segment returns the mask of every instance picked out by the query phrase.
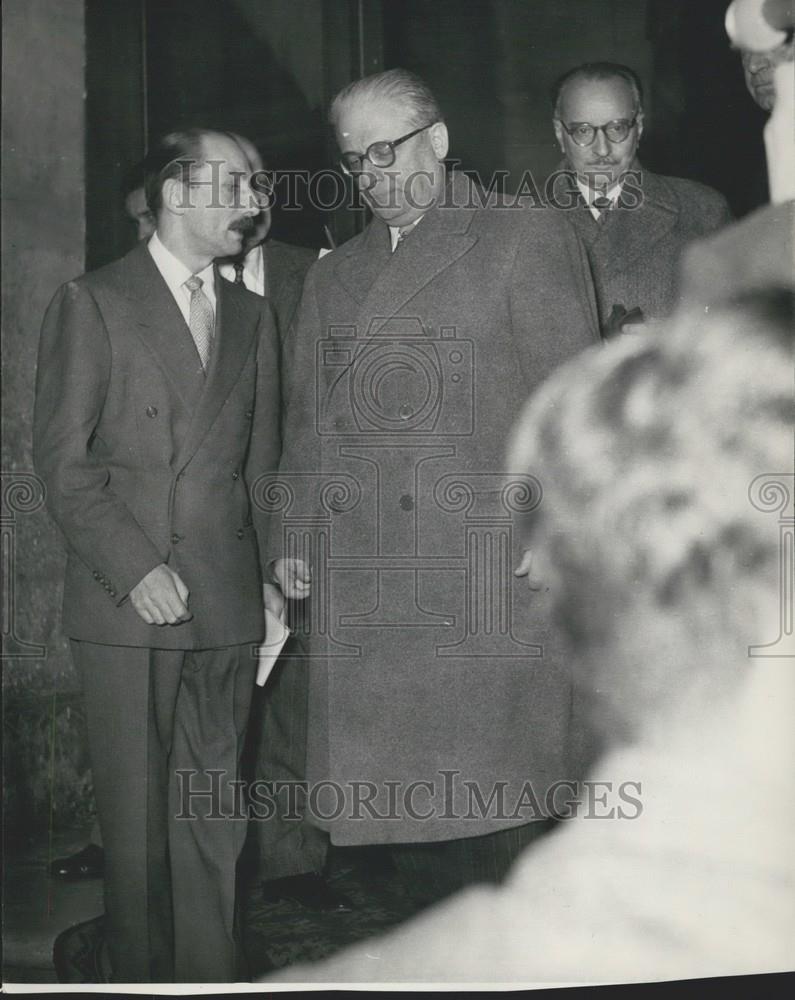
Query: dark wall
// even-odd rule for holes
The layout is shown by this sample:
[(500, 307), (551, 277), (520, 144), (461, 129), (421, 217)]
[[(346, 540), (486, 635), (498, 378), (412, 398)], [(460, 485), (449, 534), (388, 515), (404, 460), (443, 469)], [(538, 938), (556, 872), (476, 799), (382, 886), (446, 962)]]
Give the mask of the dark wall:
[(59, 628), (64, 553), (62, 541), (43, 507), (43, 489), (32, 473), (31, 430), (38, 334), (45, 308), (59, 285), (84, 271), (85, 201), (84, 136), (84, 14), (82, 0), (6, 0), (3, 6), (3, 168), (2, 259), (3, 383), (2, 524), (3, 598), (2, 648), (3, 664), (3, 773), (4, 831), (7, 837), (85, 818), (92, 806), (81, 706), (65, 640)]

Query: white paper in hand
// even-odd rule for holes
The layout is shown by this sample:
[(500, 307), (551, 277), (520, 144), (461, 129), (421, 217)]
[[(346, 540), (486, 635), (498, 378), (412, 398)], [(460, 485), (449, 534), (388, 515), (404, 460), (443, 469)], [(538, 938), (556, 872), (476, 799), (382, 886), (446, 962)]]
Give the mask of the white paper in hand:
[(289, 628), (284, 624), (283, 617), (277, 617), (267, 607), (265, 611), (266, 627), (266, 635), (265, 642), (259, 646), (257, 652), (258, 664), (256, 682), (257, 686), (264, 686), (283, 647), (291, 632)]

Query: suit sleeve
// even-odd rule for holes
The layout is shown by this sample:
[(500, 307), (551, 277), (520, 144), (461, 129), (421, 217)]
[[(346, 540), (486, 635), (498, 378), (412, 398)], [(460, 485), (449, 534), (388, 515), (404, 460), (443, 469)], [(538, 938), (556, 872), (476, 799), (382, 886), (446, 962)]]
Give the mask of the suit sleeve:
[(511, 313), (513, 330), (528, 384), (535, 387), (559, 365), (589, 345), (600, 340), (597, 306), (590, 268), (584, 246), (573, 228), (555, 210), (528, 210), (515, 256), (511, 284)]
[(273, 309), (267, 300), (262, 310), (257, 334), (258, 342), (255, 404), (252, 420), (252, 429), (245, 474), (252, 495), (252, 512), (258, 543), (263, 579), (270, 580), (268, 545), (270, 518), (268, 486), (278, 469), (282, 446), (281, 357), (280, 339)]
[(88, 289), (73, 282), (59, 289), (45, 315), (39, 347), (33, 434), (34, 468), (45, 484), (49, 512), (63, 532), (67, 542), (98, 580), (109, 581), (107, 591), (116, 604), (121, 604), (136, 584), (164, 559), (123, 502), (112, 492), (110, 470), (92, 447), (97, 433), (110, 380), (111, 348), (102, 316)]

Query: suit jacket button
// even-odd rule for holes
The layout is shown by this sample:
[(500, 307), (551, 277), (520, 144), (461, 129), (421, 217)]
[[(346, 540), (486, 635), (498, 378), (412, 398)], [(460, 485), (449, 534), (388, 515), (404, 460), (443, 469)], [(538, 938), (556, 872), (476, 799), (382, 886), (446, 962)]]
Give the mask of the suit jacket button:
[(250, 420), (253, 416), (253, 410), (249, 409), (245, 411), (245, 417)]
[(171, 536), (171, 540), (172, 544), (176, 544), (180, 541), (182, 536), (181, 536), (177, 533), (173, 533)]
[(112, 598), (115, 598), (117, 595), (117, 591), (114, 589), (110, 589), (109, 593)]
[(238, 528), (240, 529), (237, 529), (236, 534), (237, 538), (242, 540), (244, 537), (245, 532), (242, 528)]
[(158, 414), (158, 410), (156, 406), (151, 405), (147, 407), (146, 412), (147, 416), (151, 418), (155, 418)]
[(234, 480), (238, 480), (239, 478), (239, 472), (237, 471), (233, 471), (232, 475), (232, 479)]

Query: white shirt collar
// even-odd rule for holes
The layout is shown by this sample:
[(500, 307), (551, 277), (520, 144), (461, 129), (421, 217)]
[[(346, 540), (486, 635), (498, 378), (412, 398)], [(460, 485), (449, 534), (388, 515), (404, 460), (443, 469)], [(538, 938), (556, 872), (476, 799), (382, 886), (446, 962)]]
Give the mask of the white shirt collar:
[[(263, 251), (262, 244), (258, 244), (247, 253), (243, 260), (243, 283), (246, 288), (261, 296), (265, 296), (265, 281)], [(219, 272), (224, 279), (234, 282), (235, 278), (235, 265), (229, 262), (225, 262), (219, 266)]]
[(391, 249), (393, 253), (395, 250), (400, 236), (401, 230), (405, 232), (411, 232), (419, 223), (425, 217), (422, 215), (408, 226), (400, 227), (389, 226), (391, 242)]
[(602, 212), (593, 206), (593, 201), (598, 197), (607, 197), (611, 203), (611, 208), (614, 207), (621, 193), (622, 187), (622, 182), (620, 181), (615, 184), (604, 193), (595, 189), (581, 180), (579, 176), (576, 176), (576, 183), (593, 217), (597, 220)]
[[(191, 292), (183, 285), (193, 274), (180, 259), (167, 249), (155, 231), (148, 243), (148, 250), (155, 264), (167, 285), (186, 321), (189, 322)], [(216, 303), (214, 272), (213, 263), (211, 263), (196, 275), (203, 281), (202, 289), (215, 311)]]

